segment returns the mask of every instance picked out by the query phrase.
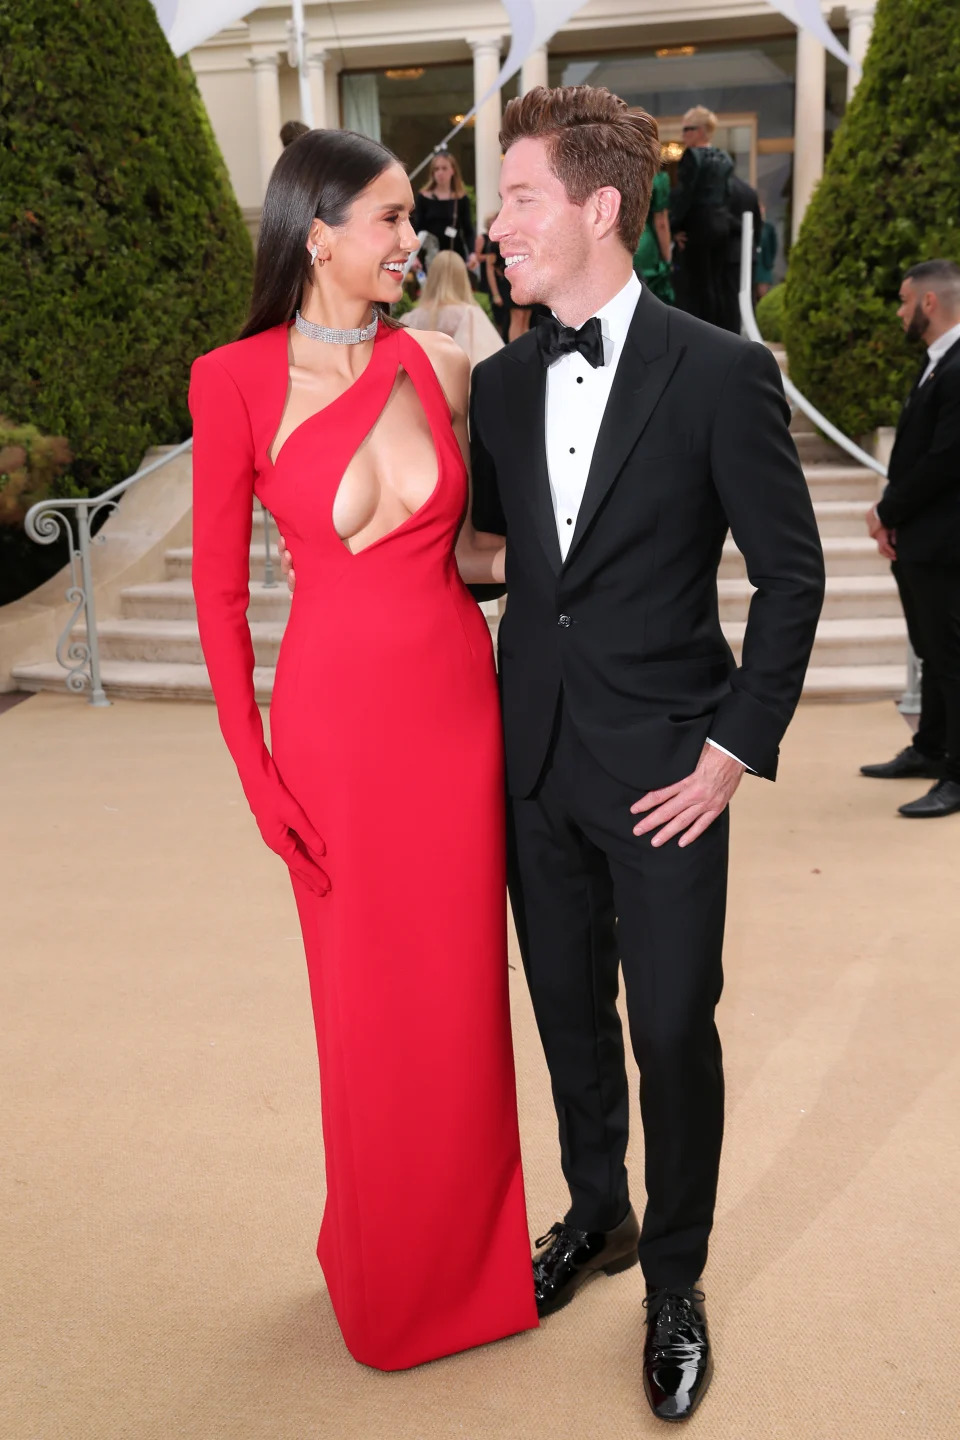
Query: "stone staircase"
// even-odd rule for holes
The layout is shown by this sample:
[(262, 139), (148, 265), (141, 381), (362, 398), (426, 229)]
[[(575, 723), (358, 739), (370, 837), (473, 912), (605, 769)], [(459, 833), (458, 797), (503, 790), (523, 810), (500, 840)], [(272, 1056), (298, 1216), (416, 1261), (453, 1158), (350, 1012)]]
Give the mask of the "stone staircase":
[[(819, 436), (804, 417), (797, 415), (791, 425), (811, 492), (825, 551), (827, 575), (826, 600), (804, 689), (804, 699), (847, 700), (898, 697), (906, 686), (906, 632), (896, 588), (888, 566), (864, 532), (863, 513), (878, 491), (874, 473), (849, 462), (845, 454)], [(101, 619), (99, 626), (102, 678), (107, 693), (118, 698), (212, 699), (200, 648), (190, 578), (192, 555), (190, 547), (167, 550), (163, 580), (131, 586), (121, 591), (119, 616)], [(290, 605), (286, 584), (264, 585), (263, 514), (255, 504), (249, 616), (256, 660), (255, 681), (258, 699), (269, 700), (277, 656)], [(721, 620), (734, 653), (740, 655), (751, 591), (743, 560), (732, 541), (727, 540), (718, 581)], [(54, 661), (16, 667), (13, 673), (21, 690), (63, 690), (64, 672)]]

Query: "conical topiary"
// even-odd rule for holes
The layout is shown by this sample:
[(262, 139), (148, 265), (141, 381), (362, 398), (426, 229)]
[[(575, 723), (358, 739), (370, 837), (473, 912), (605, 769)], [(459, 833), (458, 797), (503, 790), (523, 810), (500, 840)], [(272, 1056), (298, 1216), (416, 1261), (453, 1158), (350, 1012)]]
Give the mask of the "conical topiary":
[(822, 179), (810, 203), (789, 260), (785, 297), (784, 328), (791, 378), (830, 420), (851, 436), (894, 423), (920, 356), (906, 343), (896, 315), (898, 288), (907, 267), (932, 257), (960, 260), (960, 5), (949, 0), (878, 0), (873, 35), (861, 80), (835, 138)]
[[(198, 353), (235, 336), (243, 321), (252, 277), (252, 246), (188, 66), (174, 59), (149, 0), (0, 0), (0, 410), (13, 421), (65, 439), (75, 459), (61, 490), (96, 493), (134, 471), (150, 444), (177, 442), (191, 433), (186, 398), (189, 365)], [(21, 534), (18, 548), (0, 553), (0, 601), (12, 598), (64, 559), (30, 546)]]

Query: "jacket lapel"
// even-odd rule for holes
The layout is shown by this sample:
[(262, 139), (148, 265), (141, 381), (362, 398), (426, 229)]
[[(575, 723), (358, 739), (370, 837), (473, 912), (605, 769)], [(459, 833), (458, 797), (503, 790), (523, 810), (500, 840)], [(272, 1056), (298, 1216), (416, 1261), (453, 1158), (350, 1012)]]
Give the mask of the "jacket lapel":
[(561, 567), (561, 556), (550, 489), (546, 455), (545, 419), (546, 397), (546, 369), (541, 359), (534, 332), (529, 333), (507, 349), (506, 353), (512, 363), (505, 373), (505, 406), (519, 484), (517, 488), (530, 508), (536, 532), (552, 569), (558, 574)]
[(956, 341), (950, 348), (936, 363), (927, 380), (922, 381), (928, 364), (928, 357), (924, 357), (912, 388), (901, 410), (896, 429), (896, 438), (898, 441), (910, 424), (914, 416), (923, 408), (919, 403), (920, 399), (932, 385), (936, 375), (946, 367), (960, 362), (960, 341)]
[(669, 344), (669, 309), (644, 286), (637, 304), (601, 423), (573, 536), (565, 564), (570, 561), (652, 415), (686, 347), (671, 348)]

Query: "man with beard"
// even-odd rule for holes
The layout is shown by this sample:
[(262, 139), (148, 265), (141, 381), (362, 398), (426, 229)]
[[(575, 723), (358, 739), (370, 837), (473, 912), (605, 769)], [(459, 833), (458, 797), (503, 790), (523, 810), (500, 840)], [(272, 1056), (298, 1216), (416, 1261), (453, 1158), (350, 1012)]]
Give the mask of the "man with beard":
[(872, 778), (927, 778), (936, 781), (929, 793), (898, 808), (907, 818), (936, 818), (960, 812), (960, 264), (935, 259), (912, 267), (902, 281), (898, 314), (908, 339), (924, 341), (928, 351), (902, 412), (889, 465), (888, 483), (879, 504), (868, 511), (866, 523), (882, 554), (891, 559), (913, 648), (923, 662), (920, 723), (913, 742), (888, 763), (861, 766), (861, 773)]

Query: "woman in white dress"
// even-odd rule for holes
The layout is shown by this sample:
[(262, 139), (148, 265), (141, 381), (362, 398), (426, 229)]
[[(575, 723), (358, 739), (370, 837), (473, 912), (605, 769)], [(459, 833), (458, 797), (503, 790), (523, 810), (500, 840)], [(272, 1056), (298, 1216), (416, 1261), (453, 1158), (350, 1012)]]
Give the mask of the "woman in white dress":
[(401, 318), (401, 324), (419, 330), (440, 331), (450, 336), (470, 358), (471, 368), (503, 347), (503, 343), (497, 331), (476, 299), (471, 288), (466, 264), (460, 255), (451, 250), (439, 252), (432, 260), (421, 297), (417, 305)]

